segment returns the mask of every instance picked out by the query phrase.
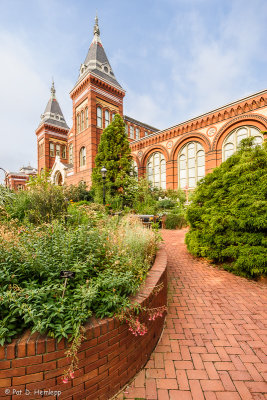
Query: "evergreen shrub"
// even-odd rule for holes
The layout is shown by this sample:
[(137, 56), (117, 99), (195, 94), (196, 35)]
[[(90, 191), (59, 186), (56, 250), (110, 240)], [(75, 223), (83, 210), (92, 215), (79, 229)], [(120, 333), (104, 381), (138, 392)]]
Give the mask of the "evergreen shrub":
[(195, 191), (192, 202), (187, 211), (187, 219), (190, 224), (190, 229), (186, 236), (187, 247), (193, 255), (204, 257), (223, 264), (226, 269), (243, 276), (256, 278), (267, 273), (267, 250), (266, 246), (267, 220), (267, 149), (266, 142), (262, 147), (253, 145), (253, 139), (246, 139), (241, 142), (239, 150), (203, 179)]
[(166, 215), (165, 225), (166, 229), (180, 229), (186, 226), (187, 224), (187, 222), (185, 218), (182, 214), (175, 214), (171, 213)]

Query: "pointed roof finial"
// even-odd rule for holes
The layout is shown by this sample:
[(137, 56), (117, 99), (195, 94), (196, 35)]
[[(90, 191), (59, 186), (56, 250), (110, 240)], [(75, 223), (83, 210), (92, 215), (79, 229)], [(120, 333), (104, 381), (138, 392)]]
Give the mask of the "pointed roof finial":
[(54, 99), (55, 99), (55, 94), (56, 92), (54, 84), (54, 80), (52, 76), (52, 80), (51, 93), (51, 98)]
[(95, 22), (94, 29), (94, 35), (96, 35), (100, 36), (100, 32), (98, 22), (98, 17), (96, 12)]

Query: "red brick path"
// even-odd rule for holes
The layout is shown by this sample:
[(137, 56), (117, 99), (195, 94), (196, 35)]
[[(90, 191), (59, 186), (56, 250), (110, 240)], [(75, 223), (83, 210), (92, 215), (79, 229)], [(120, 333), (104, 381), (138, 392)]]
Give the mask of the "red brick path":
[(116, 399), (182, 400), (267, 400), (267, 366), (266, 361), (267, 339), (266, 335), (267, 285), (253, 282), (212, 267), (207, 263), (193, 258), (187, 251), (184, 242), (185, 230), (175, 231), (164, 230), (163, 235), (168, 255), (169, 304), (165, 330), (162, 337), (144, 370), (140, 372), (126, 392), (120, 394)]

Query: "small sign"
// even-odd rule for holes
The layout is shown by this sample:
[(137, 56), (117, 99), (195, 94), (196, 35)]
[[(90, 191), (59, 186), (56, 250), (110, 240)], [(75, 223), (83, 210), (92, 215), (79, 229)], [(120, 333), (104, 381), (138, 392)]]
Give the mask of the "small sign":
[(75, 272), (71, 271), (61, 271), (60, 273), (60, 277), (63, 278), (74, 278), (75, 276)]

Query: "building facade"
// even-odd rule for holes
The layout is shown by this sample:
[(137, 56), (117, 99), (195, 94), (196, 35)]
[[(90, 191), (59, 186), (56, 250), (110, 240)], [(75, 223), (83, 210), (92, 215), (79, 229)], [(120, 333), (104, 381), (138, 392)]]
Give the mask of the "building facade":
[(262, 143), (267, 130), (267, 89), (209, 112), (200, 116), (163, 130), (157, 129), (123, 114), (123, 102), (125, 91), (118, 82), (106, 55), (100, 36), (97, 16), (94, 27), (94, 36), (86, 57), (80, 68), (79, 77), (70, 94), (73, 104), (73, 126), (69, 130), (55, 94), (54, 84), (52, 84), (51, 95), (36, 132), (38, 151), (38, 174), (45, 168), (51, 170), (52, 180), (57, 184), (77, 184), (83, 180), (90, 188), (92, 171), (94, 167), (94, 162), (103, 129), (109, 125), (116, 112), (124, 118), (126, 133), (129, 139), (135, 168), (139, 176), (146, 175), (153, 185), (164, 188), (190, 190), (194, 189), (198, 181), (236, 151), (239, 143), (243, 138), (253, 136), (258, 144)]
[(26, 184), (28, 183), (31, 176), (33, 176), (33, 177), (37, 175), (37, 170), (29, 165), (26, 167), (22, 167), (19, 172), (7, 172), (5, 175), (5, 185), (9, 188), (17, 191), (18, 190), (23, 190), (26, 188)]

